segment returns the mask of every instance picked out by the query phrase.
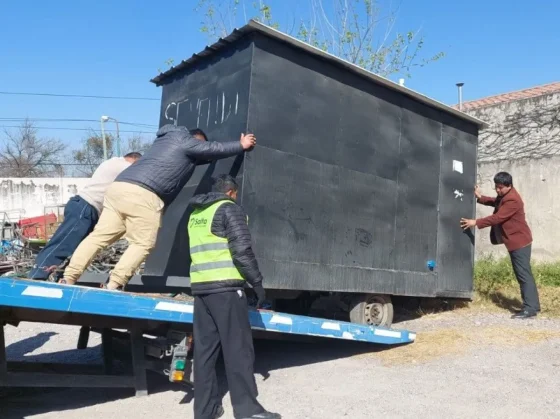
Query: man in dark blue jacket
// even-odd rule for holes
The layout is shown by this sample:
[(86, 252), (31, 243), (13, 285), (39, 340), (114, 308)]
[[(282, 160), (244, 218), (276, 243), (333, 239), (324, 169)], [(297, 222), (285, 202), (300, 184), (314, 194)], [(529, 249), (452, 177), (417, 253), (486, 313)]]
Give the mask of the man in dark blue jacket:
[(98, 252), (124, 236), (128, 241), (129, 245), (110, 275), (107, 289), (122, 289), (146, 258), (155, 245), (157, 234), (161, 224), (161, 218), (164, 208), (172, 203), (191, 177), (197, 163), (212, 161), (238, 155), (253, 148), (257, 141), (253, 134), (241, 135), (240, 140), (222, 143), (208, 141), (203, 131), (198, 129), (192, 130), (172, 125), (165, 125), (159, 130), (152, 146), (136, 163), (123, 171), (107, 189), (103, 205), (103, 211), (95, 228), (81, 243), (74, 253), (64, 273), (64, 277), (60, 282), (74, 285)]
[(188, 231), (191, 260), (190, 270), (191, 290), (195, 298), (194, 305), (194, 414), (195, 419), (213, 419), (222, 416), (224, 412), (218, 397), (215, 365), (221, 348), (223, 355), (230, 396), (235, 418), (270, 419), (280, 419), (281, 415), (266, 411), (257, 400), (258, 392), (253, 373), (254, 353), (251, 328), (249, 321), (247, 300), (244, 289), (246, 282), (250, 284), (258, 298), (257, 308), (265, 300), (265, 292), (261, 282), (263, 278), (253, 251), (247, 216), (241, 206), (236, 203), (238, 187), (233, 177), (225, 174), (214, 179), (212, 193), (194, 196), (190, 201), (193, 211), (189, 219)]

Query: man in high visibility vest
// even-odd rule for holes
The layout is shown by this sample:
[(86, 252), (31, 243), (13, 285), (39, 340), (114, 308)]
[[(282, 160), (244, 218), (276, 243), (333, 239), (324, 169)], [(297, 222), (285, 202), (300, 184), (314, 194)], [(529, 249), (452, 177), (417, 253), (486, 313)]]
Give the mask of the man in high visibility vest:
[(225, 413), (218, 395), (218, 386), (215, 367), (221, 345), (226, 373), (235, 418), (280, 419), (281, 415), (266, 411), (257, 400), (258, 392), (253, 373), (254, 353), (251, 328), (249, 323), (247, 298), (244, 289), (246, 282), (251, 285), (258, 299), (257, 307), (261, 306), (265, 299), (262, 277), (252, 248), (247, 215), (236, 202), (238, 186), (234, 178), (228, 175), (221, 175), (214, 179), (212, 193), (194, 196), (190, 202), (194, 209), (189, 219), (188, 230), (191, 261), (190, 271), (191, 289), (194, 299), (194, 419), (212, 419), (220, 417)]

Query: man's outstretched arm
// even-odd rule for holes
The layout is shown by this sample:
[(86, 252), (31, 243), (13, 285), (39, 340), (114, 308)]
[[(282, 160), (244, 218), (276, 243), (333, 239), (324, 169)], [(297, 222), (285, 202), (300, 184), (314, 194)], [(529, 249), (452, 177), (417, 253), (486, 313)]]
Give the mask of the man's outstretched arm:
[(256, 140), (253, 134), (243, 135), (242, 133), (240, 141), (233, 141), (224, 143), (211, 141), (203, 141), (192, 138), (186, 140), (185, 149), (185, 153), (190, 157), (197, 160), (211, 161), (225, 158), (237, 155), (252, 148), (256, 144)]
[(488, 206), (495, 206), (496, 200), (496, 198), (494, 198), (482, 195), (480, 191), (480, 187), (476, 184), (474, 192), (475, 196), (477, 199), (477, 203)]
[(480, 229), (496, 225), (501, 224), (511, 218), (521, 207), (520, 203), (516, 200), (511, 199), (503, 200), (503, 204), (495, 214), (482, 218), (476, 220), (476, 226)]
[(495, 206), (496, 200), (496, 198), (482, 195), (481, 196), (477, 198), (477, 202), (482, 205), (489, 206)]

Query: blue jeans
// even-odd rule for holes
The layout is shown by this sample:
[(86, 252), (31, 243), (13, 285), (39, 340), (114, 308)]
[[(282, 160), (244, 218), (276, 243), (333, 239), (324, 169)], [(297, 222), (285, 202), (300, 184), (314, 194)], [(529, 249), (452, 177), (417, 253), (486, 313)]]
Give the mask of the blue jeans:
[(69, 200), (65, 207), (64, 214), (64, 219), (44, 248), (37, 255), (34, 267), (27, 277), (33, 279), (45, 280), (49, 277), (49, 272), (44, 270), (54, 265), (59, 265), (72, 255), (80, 243), (88, 234), (92, 232), (99, 218), (97, 210), (85, 200), (78, 195), (76, 195)]

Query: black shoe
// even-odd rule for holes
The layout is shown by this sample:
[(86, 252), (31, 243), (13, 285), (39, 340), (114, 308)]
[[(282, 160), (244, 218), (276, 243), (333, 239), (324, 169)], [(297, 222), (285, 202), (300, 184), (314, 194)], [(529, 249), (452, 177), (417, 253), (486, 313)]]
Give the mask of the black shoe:
[(223, 406), (218, 406), (215, 413), (213, 417), (215, 419), (217, 419), (223, 416), (225, 412)]
[(526, 319), (530, 318), (538, 316), (537, 315), (537, 313), (532, 311), (523, 310), (515, 314), (510, 318), (515, 319)]
[(281, 419), (281, 415), (277, 413), (274, 413), (266, 411), (265, 412), (259, 413), (243, 419)]

